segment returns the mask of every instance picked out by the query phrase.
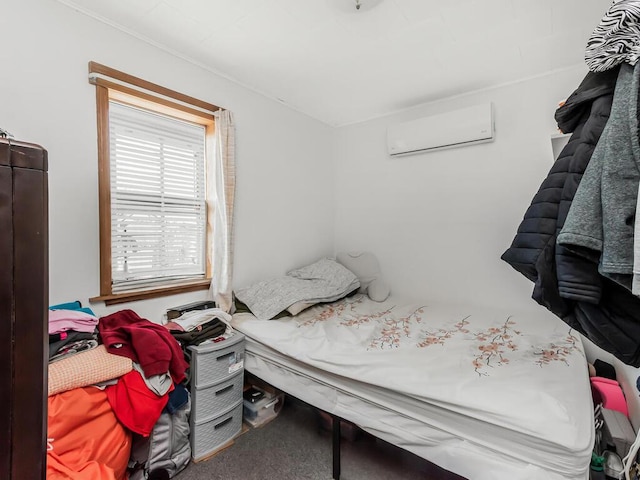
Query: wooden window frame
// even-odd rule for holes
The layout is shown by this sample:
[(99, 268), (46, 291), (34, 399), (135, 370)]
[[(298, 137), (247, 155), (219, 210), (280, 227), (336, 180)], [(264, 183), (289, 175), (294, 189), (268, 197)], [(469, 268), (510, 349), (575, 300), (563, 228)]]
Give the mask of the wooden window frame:
[[(207, 221), (206, 244), (206, 278), (201, 280), (192, 280), (181, 283), (116, 293), (112, 293), (111, 218), (110, 152), (109, 143), (109, 101), (113, 100), (205, 126), (206, 141), (209, 146), (214, 134), (215, 126), (214, 113), (219, 107), (94, 62), (89, 62), (89, 82), (96, 87), (99, 199), (100, 281), (100, 295), (89, 299), (93, 303), (102, 301), (107, 305), (154, 298), (206, 289), (210, 287), (211, 275), (211, 260), (210, 256), (212, 236), (211, 221)], [(207, 204), (208, 216), (211, 207)]]

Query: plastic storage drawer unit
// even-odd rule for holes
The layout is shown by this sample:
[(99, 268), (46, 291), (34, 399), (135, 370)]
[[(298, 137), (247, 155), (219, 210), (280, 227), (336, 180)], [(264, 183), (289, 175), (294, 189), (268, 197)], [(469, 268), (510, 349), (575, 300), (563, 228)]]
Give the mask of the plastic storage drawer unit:
[(191, 389), (192, 407), (190, 419), (192, 456), (195, 462), (209, 457), (240, 433), (242, 426), (243, 405), (242, 400), (244, 373), (244, 337), (240, 332), (236, 332), (220, 342), (208, 342), (188, 348), (191, 354)]
[(195, 387), (199, 389), (216, 384), (238, 372), (243, 367), (244, 349), (244, 336), (236, 332), (234, 335), (223, 341), (214, 343), (214, 342), (205, 343), (198, 346), (190, 346), (189, 349), (192, 353), (192, 376)]
[(243, 383), (243, 375), (237, 374), (232, 377), (224, 381), (206, 388), (201, 389), (197, 388), (193, 390), (192, 401), (193, 407), (193, 411), (197, 411), (197, 415), (201, 418), (209, 418), (219, 412), (225, 411), (230, 407), (237, 404), (242, 393)]
[(194, 425), (192, 431), (192, 456), (195, 461), (201, 460), (213, 453), (240, 433), (242, 426), (242, 411), (243, 413), (242, 401), (235, 406), (218, 416), (202, 423)]

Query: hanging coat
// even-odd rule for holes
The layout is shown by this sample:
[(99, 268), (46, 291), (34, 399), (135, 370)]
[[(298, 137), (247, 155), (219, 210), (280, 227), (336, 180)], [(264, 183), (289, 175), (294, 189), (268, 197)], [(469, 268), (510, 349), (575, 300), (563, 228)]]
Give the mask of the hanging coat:
[(634, 259), (634, 232), (638, 186), (640, 182), (640, 143), (638, 137), (638, 92), (640, 85), (640, 63), (633, 67), (624, 63), (620, 68), (610, 118), (577, 191), (565, 224), (557, 239), (558, 244), (583, 256), (598, 266), (598, 271), (604, 276), (631, 290)]
[(592, 277), (600, 279), (591, 262), (562, 249), (556, 252), (556, 238), (562, 228), (577, 188), (605, 126), (610, 113), (617, 74), (617, 69), (602, 73), (588, 73), (578, 88), (556, 112), (556, 119), (561, 130), (572, 135), (537, 192), (525, 214), (511, 245), (504, 253), (501, 258), (526, 277), (534, 282), (533, 298), (561, 318), (569, 314), (573, 307), (572, 302), (561, 297), (556, 274), (556, 256), (564, 269), (576, 272), (582, 271), (591, 278), (593, 284), (598, 283)]
[[(555, 114), (561, 131), (572, 132), (572, 136), (539, 189), (525, 215), (511, 246), (501, 257), (514, 268), (535, 283), (533, 298), (604, 350), (610, 352), (625, 363), (636, 367), (640, 366), (640, 300), (623, 287), (598, 274), (597, 261), (575, 253), (561, 245), (556, 246), (557, 237), (563, 227), (580, 182), (610, 115), (618, 68), (604, 72), (588, 74), (578, 88)], [(582, 290), (574, 288), (579, 284), (583, 286)], [(562, 279), (562, 284), (558, 283), (558, 274)]]

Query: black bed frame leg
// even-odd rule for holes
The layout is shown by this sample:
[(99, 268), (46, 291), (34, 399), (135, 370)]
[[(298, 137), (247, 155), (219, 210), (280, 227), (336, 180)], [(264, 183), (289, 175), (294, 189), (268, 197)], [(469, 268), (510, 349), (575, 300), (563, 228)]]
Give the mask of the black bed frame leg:
[(340, 425), (341, 421), (339, 417), (332, 415), (332, 444), (333, 466), (333, 480), (340, 480), (340, 469), (341, 463), (340, 456), (341, 450), (340, 446), (341, 438), (341, 427)]

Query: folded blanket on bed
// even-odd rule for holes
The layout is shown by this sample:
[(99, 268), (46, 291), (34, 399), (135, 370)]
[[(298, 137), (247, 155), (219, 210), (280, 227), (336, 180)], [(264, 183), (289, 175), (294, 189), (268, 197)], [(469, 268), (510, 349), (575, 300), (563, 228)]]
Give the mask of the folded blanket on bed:
[(269, 279), (235, 291), (236, 298), (245, 303), (257, 319), (268, 320), (295, 303), (303, 301), (310, 303), (328, 302), (340, 299), (360, 286), (358, 278), (348, 269), (333, 260), (326, 258), (305, 267), (288, 272), (286, 276)]

